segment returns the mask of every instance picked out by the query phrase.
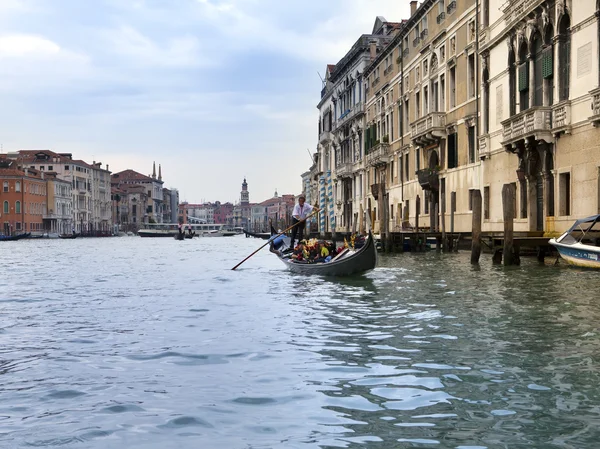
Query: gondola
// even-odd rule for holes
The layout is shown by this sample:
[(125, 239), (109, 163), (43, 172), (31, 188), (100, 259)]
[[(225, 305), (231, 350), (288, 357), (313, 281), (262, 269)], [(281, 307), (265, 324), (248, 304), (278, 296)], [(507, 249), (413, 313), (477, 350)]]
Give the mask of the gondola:
[(246, 237), (251, 237), (267, 240), (271, 237), (271, 234), (267, 232), (257, 233), (244, 230), (245, 231), (243, 231)]
[[(377, 261), (377, 252), (373, 236), (370, 231), (364, 245), (358, 249), (345, 249), (333, 258), (330, 262), (320, 263), (306, 263), (293, 261), (285, 255), (285, 251), (272, 250), (285, 265), (289, 271), (300, 274), (311, 275), (332, 276), (336, 277), (341, 276), (349, 276), (366, 272), (376, 267)], [(290, 239), (286, 237), (283, 246), (287, 247)]]
[(60, 233), (59, 238), (64, 239), (73, 239), (77, 238), (78, 234), (61, 234)]

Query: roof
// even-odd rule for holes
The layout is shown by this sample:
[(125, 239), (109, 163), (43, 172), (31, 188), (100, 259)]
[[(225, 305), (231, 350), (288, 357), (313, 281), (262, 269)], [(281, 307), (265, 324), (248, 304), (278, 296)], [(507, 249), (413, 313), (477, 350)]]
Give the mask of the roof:
[(129, 169), (116, 173), (111, 174), (111, 182), (129, 182), (133, 181), (138, 182), (158, 182), (162, 183), (162, 181), (159, 181), (148, 176), (142, 174), (131, 169)]
[(20, 177), (35, 178), (41, 180), (41, 176), (38, 171), (28, 170), (27, 174), (22, 170), (10, 168), (0, 168), (0, 177)]

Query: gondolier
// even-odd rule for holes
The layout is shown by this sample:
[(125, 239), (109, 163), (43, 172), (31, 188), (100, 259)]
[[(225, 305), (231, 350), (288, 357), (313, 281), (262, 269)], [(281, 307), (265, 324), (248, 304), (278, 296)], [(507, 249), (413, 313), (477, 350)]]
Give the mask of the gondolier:
[(295, 240), (298, 234), (298, 241), (301, 241), (303, 238), (304, 229), (306, 224), (306, 219), (314, 210), (318, 211), (321, 210), (317, 207), (309, 204), (305, 204), (306, 199), (304, 194), (301, 194), (298, 198), (298, 202), (295, 206), (292, 213), (292, 224), (300, 223), (293, 227), (291, 237), (290, 248), (293, 249)]

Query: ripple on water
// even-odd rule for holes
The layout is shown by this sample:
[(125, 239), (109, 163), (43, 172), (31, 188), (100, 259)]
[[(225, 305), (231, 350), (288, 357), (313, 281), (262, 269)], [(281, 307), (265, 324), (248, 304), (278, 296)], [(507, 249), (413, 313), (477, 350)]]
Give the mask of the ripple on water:
[(157, 426), (160, 428), (171, 428), (194, 427), (198, 427), (213, 428), (214, 426), (208, 422), (200, 418), (192, 416), (182, 416), (175, 418), (168, 421), (163, 425)]

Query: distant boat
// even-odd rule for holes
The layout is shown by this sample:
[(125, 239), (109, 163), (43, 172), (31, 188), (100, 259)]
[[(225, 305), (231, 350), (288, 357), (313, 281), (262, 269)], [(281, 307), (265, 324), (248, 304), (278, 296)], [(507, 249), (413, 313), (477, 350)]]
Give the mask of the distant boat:
[(245, 231), (243, 231), (246, 237), (251, 237), (258, 238), (262, 239), (267, 240), (271, 237), (271, 234), (267, 232), (257, 233), (244, 230)]
[(31, 233), (21, 233), (23, 234), (11, 235), (13, 236), (0, 235), (0, 241), (14, 241), (24, 239), (30, 237)]
[(575, 221), (571, 228), (559, 237), (551, 239), (548, 242), (555, 247), (563, 259), (568, 263), (579, 267), (600, 268), (600, 215), (596, 215)]
[(76, 233), (72, 234), (61, 234), (60, 233), (59, 238), (64, 239), (75, 239), (80, 234), (75, 234)]

